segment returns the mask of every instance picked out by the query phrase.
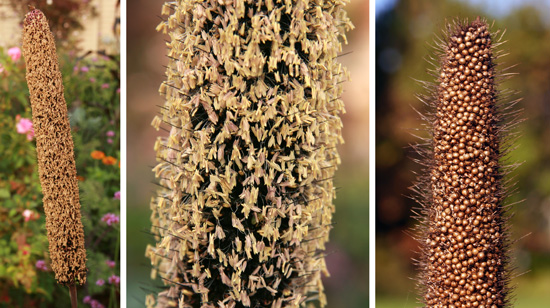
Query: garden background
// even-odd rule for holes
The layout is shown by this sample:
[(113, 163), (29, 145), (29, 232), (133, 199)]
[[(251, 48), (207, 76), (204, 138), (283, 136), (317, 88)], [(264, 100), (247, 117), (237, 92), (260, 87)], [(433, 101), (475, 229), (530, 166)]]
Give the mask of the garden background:
[(89, 270), (86, 284), (78, 289), (80, 307), (119, 307), (120, 264), (119, 260), (120, 242), (119, 214), (120, 202), (120, 137), (119, 130), (120, 118), (119, 21), (117, 16), (118, 4), (116, 0), (92, 1), (58, 0), (54, 1), (4, 1), (0, 2), (0, 150), (2, 157), (0, 161), (0, 307), (70, 307), (68, 288), (58, 285), (50, 268), (41, 190), (37, 172), (35, 144), (28, 90), (25, 78), (25, 63), (21, 55), (21, 24), (28, 9), (27, 4), (32, 4), (43, 11), (47, 17), (57, 42), (57, 52), (60, 62), (74, 143), (88, 261), (87, 266)]
[[(352, 0), (346, 9), (356, 28), (347, 34), (349, 45), (344, 46), (344, 53), (352, 51), (349, 55), (339, 57), (351, 72), (352, 81), (346, 84), (343, 98), (347, 112), (342, 117), (344, 124), (343, 134), (346, 143), (339, 147), (342, 161), (335, 179), (335, 184), (338, 188), (334, 218), (335, 225), (330, 236), (330, 242), (327, 246), (327, 267), (332, 276), (324, 280), (328, 301), (328, 307), (368, 307), (368, 301), (368, 115), (369, 77), (368, 58), (368, 29), (369, 3), (365, 0)], [(145, 256), (145, 245), (153, 243), (153, 239), (148, 233), (150, 229), (150, 216), (149, 203), (155, 189), (152, 167), (156, 164), (153, 147), (155, 140), (162, 133), (149, 126), (163, 101), (157, 91), (164, 78), (164, 67), (167, 63), (165, 41), (169, 37), (154, 31), (160, 20), (162, 1), (137, 0), (128, 5), (128, 115), (127, 139), (128, 165), (127, 184), (128, 194), (128, 241), (128, 307), (144, 307), (145, 294), (154, 293), (163, 282), (150, 280), (150, 262)]]
[(452, 22), (455, 17), (474, 19), (480, 15), (495, 23), (494, 29), (506, 29), (504, 49), (508, 55), (498, 60), (502, 64), (501, 68), (517, 64), (511, 71), (520, 74), (502, 83), (502, 88), (518, 90), (523, 100), (515, 107), (522, 108), (524, 121), (514, 130), (520, 134), (508, 162), (523, 162), (511, 175), (518, 191), (509, 198), (509, 203), (525, 200), (511, 207), (514, 215), (510, 220), (513, 245), (511, 253), (516, 267), (511, 284), (515, 289), (512, 302), (514, 307), (546, 307), (550, 301), (550, 163), (550, 59), (550, 1), (495, 1), (481, 0), (459, 1), (377, 1), (376, 24), (376, 252), (376, 307), (418, 307), (414, 278), (416, 273), (411, 261), (418, 246), (410, 231), (416, 222), (410, 218), (415, 202), (408, 198), (412, 193), (409, 189), (421, 167), (412, 160), (415, 155), (409, 145), (418, 141), (414, 136), (422, 123), (414, 109), (425, 111), (425, 106), (415, 97), (415, 93), (424, 93), (422, 86), (412, 79), (434, 81), (426, 72), (431, 66), (422, 58), (427, 58), (434, 49), (430, 47), (437, 36), (441, 37), (446, 21)]

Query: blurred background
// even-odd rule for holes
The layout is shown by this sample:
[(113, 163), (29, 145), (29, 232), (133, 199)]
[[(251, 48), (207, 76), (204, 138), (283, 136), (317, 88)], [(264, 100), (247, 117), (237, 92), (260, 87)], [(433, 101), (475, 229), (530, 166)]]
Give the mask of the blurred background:
[(109, 53), (118, 52), (118, 40), (120, 19), (119, 14), (119, 0), (89, 0), (85, 1), (57, 0), (54, 5), (52, 0), (0, 0), (0, 46), (6, 47), (19, 44), (21, 36), (21, 21), (28, 9), (28, 5), (32, 5), (42, 10), (51, 22), (52, 32), (61, 45), (68, 47), (74, 45), (83, 50), (103, 50)]
[[(343, 47), (343, 53), (353, 52), (339, 59), (350, 69), (352, 81), (346, 84), (344, 97), (347, 113), (343, 115), (345, 144), (340, 146), (342, 164), (337, 173), (335, 184), (338, 188), (334, 218), (335, 226), (331, 233), (331, 240), (327, 248), (327, 266), (332, 276), (324, 280), (329, 308), (346, 307), (368, 307), (368, 130), (369, 69), (368, 64), (368, 27), (369, 5), (368, 0), (352, 0), (346, 9), (356, 28), (347, 34), (349, 44)], [(157, 91), (164, 78), (164, 66), (167, 62), (165, 42), (169, 37), (156, 32), (155, 28), (160, 22), (161, 7), (164, 1), (139, 0), (128, 3), (127, 20), (128, 81), (127, 98), (127, 141), (128, 165), (127, 182), (128, 202), (127, 206), (128, 288), (128, 307), (143, 307), (145, 295), (154, 291), (163, 282), (150, 280), (150, 262), (145, 256), (145, 246), (154, 242), (148, 233), (150, 229), (150, 216), (149, 203), (154, 191), (152, 167), (156, 164), (153, 147), (155, 138), (163, 133), (155, 131), (150, 124), (163, 101)]]
[(508, 199), (509, 203), (525, 200), (512, 207), (513, 216), (510, 220), (513, 244), (512, 254), (516, 268), (511, 284), (515, 287), (513, 307), (547, 307), (550, 300), (550, 127), (550, 49), (550, 1), (501, 1), (475, 0), (416, 1), (376, 0), (376, 241), (376, 307), (419, 307), (414, 279), (416, 274), (411, 258), (415, 257), (417, 244), (409, 233), (416, 222), (410, 218), (415, 202), (407, 197), (420, 166), (411, 160), (415, 156), (409, 145), (418, 141), (412, 134), (423, 125), (414, 109), (425, 111), (424, 105), (414, 97), (416, 93), (424, 93), (422, 87), (412, 79), (434, 81), (426, 72), (431, 66), (422, 59), (434, 52), (430, 45), (441, 34), (446, 22), (457, 18), (473, 20), (479, 15), (494, 23), (494, 29), (506, 29), (504, 50), (510, 54), (498, 60), (502, 67), (519, 64), (512, 70), (520, 75), (502, 83), (501, 88), (518, 89), (523, 100), (516, 108), (524, 108), (523, 116), (526, 120), (516, 128), (520, 135), (516, 143), (517, 148), (511, 152), (509, 162), (523, 162), (512, 174), (517, 192)]

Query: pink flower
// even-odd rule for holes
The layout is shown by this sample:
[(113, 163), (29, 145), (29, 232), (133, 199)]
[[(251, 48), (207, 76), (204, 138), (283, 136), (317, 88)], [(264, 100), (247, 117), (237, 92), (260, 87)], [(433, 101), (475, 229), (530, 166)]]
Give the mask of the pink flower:
[(102, 279), (98, 279), (96, 282), (96, 285), (99, 286), (103, 286), (105, 283), (106, 282)]
[(113, 142), (113, 140), (109, 138), (107, 139), (107, 143), (112, 144)]
[(38, 270), (43, 271), (47, 271), (49, 270), (44, 260), (37, 260), (35, 266)]
[(101, 220), (107, 223), (107, 225), (111, 226), (112, 224), (119, 223), (119, 216), (116, 215), (112, 213), (108, 213), (104, 215)]
[(8, 49), (8, 54), (11, 58), (13, 62), (15, 62), (20, 59), (21, 55), (21, 51), (19, 47), (13, 47)]
[(24, 221), (27, 222), (30, 220), (31, 220), (32, 216), (33, 216), (33, 212), (31, 210), (27, 209), (25, 210), (24, 210), (22, 214), (24, 218)]
[(117, 88), (116, 93), (120, 93), (120, 88)]
[(22, 216), (24, 217), (24, 221), (27, 222), (33, 220), (37, 220), (40, 216), (40, 214), (31, 210), (27, 209), (23, 211)]
[(114, 193), (114, 195), (113, 199), (118, 200), (120, 200), (121, 195), (120, 191), (118, 191)]
[(90, 295), (88, 295), (83, 298), (83, 302), (84, 304), (88, 304), (91, 303), (92, 299)]
[(108, 278), (109, 283), (112, 284), (119, 285), (120, 281), (120, 277), (115, 275), (113, 275)]
[(33, 129), (31, 120), (26, 118), (20, 118), (20, 119), (16, 126), (17, 130), (18, 133), (23, 134), (24, 134), (32, 130)]
[(83, 72), (88, 72), (89, 70), (89, 68), (85, 66), (84, 66), (79, 69)]
[(115, 136), (115, 132), (111, 130), (109, 130), (106, 134), (107, 137), (113, 137)]
[(97, 80), (93, 77), (89, 78), (89, 80), (91, 83), (95, 83), (96, 81)]
[(92, 308), (104, 308), (105, 306), (100, 303), (100, 302), (96, 300), (92, 300), (90, 304)]
[(110, 268), (114, 268), (116, 264), (116, 262), (111, 260), (106, 260), (105, 262)]
[(32, 121), (29, 119), (24, 118), (20, 118), (18, 123), (16, 125), (17, 132), (21, 134), (26, 134), (28, 140), (32, 140), (34, 136), (34, 131)]
[(107, 83), (105, 83), (101, 85), (102, 90), (103, 89), (106, 89), (110, 87), (111, 86)]

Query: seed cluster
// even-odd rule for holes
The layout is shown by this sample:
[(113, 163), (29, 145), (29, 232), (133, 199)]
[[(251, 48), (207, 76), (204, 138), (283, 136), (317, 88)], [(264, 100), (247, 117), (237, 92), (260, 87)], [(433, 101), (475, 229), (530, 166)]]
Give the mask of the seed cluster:
[(32, 10), (25, 16), (23, 32), (23, 54), (25, 58), (27, 71), (26, 76), (30, 94), (33, 126), (35, 134), (39, 176), (42, 188), (44, 209), (46, 216), (46, 225), (51, 263), (58, 283), (70, 285), (77, 283), (84, 284), (86, 280), (86, 251), (84, 246), (85, 242), (80, 210), (79, 194), (74, 155), (74, 148), (65, 100), (61, 74), (57, 57), (54, 39), (45, 16), (40, 10)]
[(217, 1), (180, 0), (164, 4), (163, 14), (169, 16), (157, 29), (169, 33), (167, 79), (159, 89), (166, 100), (153, 124), (158, 130), (168, 126), (168, 136), (159, 138), (155, 145), (158, 163), (154, 170), (161, 186), (151, 203), (153, 230), (158, 243), (146, 251), (153, 265), (153, 277), (160, 276), (169, 288), (147, 298), (147, 307), (299, 307), (312, 300), (326, 304), (320, 273), (326, 273), (323, 250), (331, 228), (334, 192), (332, 179), (339, 161), (336, 145), (341, 142), (342, 82), (347, 79), (347, 72), (336, 60), (344, 33), (351, 25), (343, 9), (345, 1)]
[(470, 24), (458, 24), (450, 33), (445, 46), (439, 74), (439, 83), (435, 99), (436, 110), (433, 122), (433, 154), (430, 177), (431, 201), (425, 210), (427, 216), (426, 221), (422, 263), (423, 273), (420, 279), (424, 286), (424, 300), (427, 307), (503, 307), (507, 303), (506, 270), (507, 261), (503, 209), (502, 204), (503, 198), (499, 160), (501, 156), (499, 130), (500, 120), (496, 105), (495, 70), (492, 40), (486, 23), (478, 19)]

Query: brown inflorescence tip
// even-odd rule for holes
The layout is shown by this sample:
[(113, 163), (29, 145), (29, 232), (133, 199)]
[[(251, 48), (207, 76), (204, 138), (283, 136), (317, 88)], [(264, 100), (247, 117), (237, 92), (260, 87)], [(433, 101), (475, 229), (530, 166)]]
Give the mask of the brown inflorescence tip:
[(505, 307), (508, 303), (509, 263), (507, 253), (508, 246), (505, 209), (503, 203), (506, 192), (502, 182), (503, 172), (499, 160), (503, 155), (500, 133), (503, 119), (497, 106), (498, 96), (495, 79), (497, 75), (493, 39), (485, 21), (478, 17), (471, 23), (458, 22), (449, 28), (446, 39), (442, 44), (436, 89), (429, 100), (433, 106), (431, 149), (425, 151), (429, 175), (421, 177), (415, 188), (423, 197), (423, 222), (420, 232), (422, 248), (420, 260), (421, 274), (419, 279), (422, 289), (424, 303), (428, 307)]
[(29, 25), (33, 23), (40, 24), (39, 20), (44, 19), (46, 19), (45, 15), (39, 10), (34, 8), (33, 6), (29, 6), (29, 9), (31, 9), (25, 16), (24, 22), (24, 26), (27, 25)]
[(46, 226), (49, 244), (49, 249), (52, 268), (59, 283), (69, 285), (77, 283), (82, 284), (86, 281), (86, 251), (84, 247), (84, 234), (81, 219), (79, 194), (74, 155), (74, 148), (65, 100), (61, 74), (57, 57), (54, 39), (44, 15), (40, 10), (33, 10), (26, 15), (23, 30), (23, 44), (22, 49), (27, 68), (26, 77), (29, 90), (36, 144), (39, 176), (42, 188), (44, 209), (46, 216)]

